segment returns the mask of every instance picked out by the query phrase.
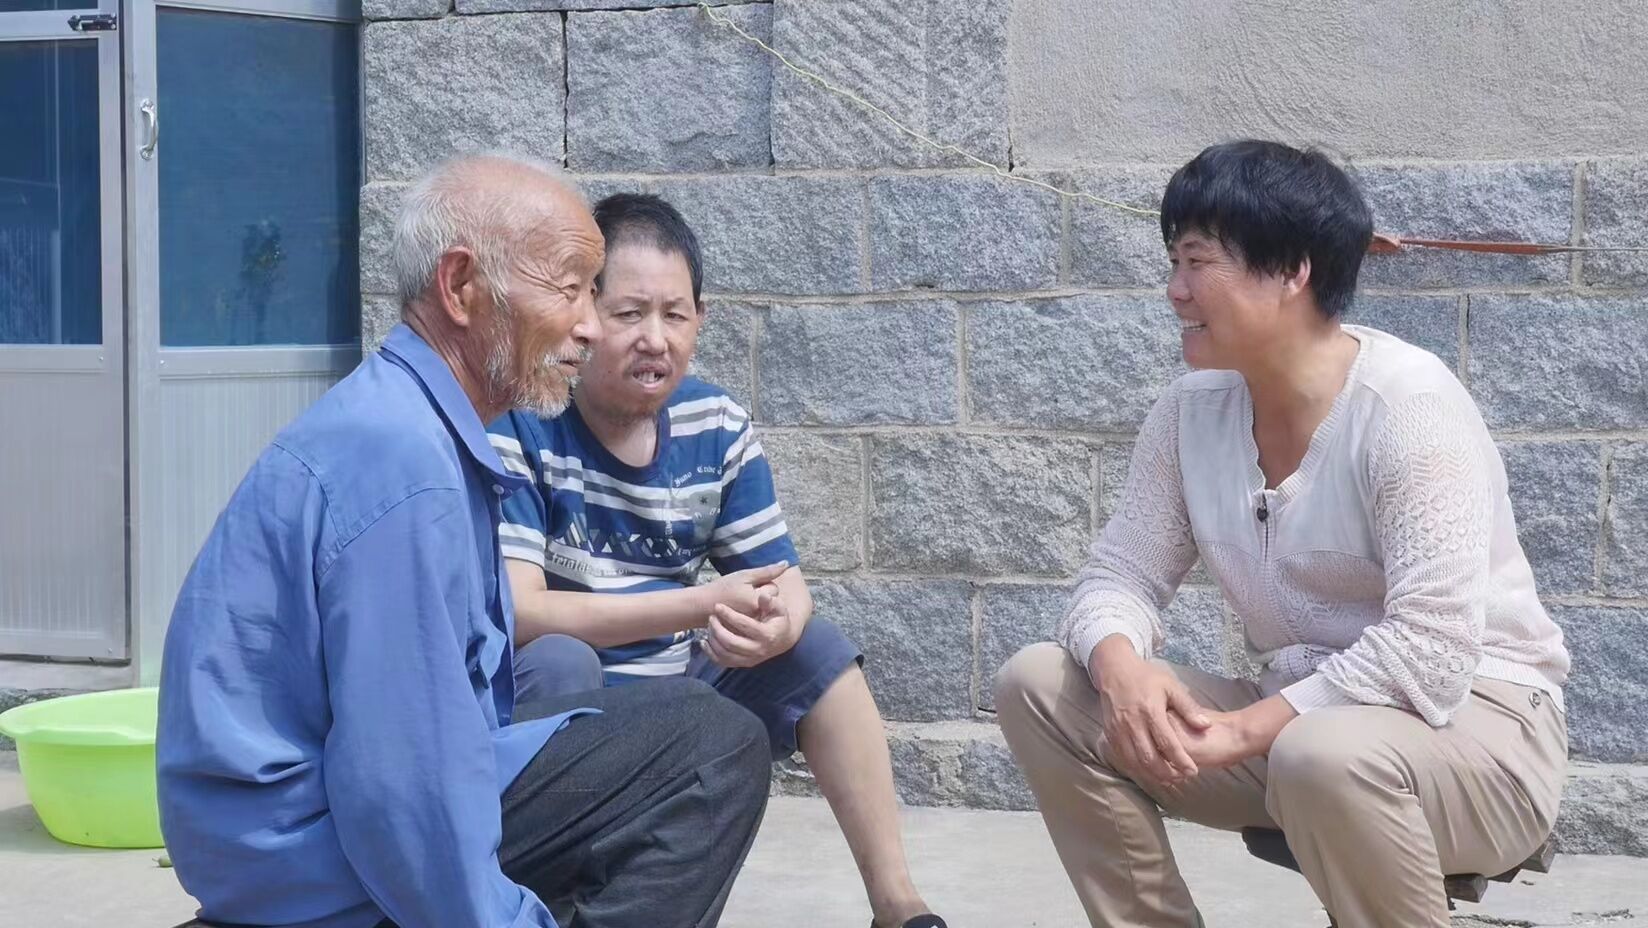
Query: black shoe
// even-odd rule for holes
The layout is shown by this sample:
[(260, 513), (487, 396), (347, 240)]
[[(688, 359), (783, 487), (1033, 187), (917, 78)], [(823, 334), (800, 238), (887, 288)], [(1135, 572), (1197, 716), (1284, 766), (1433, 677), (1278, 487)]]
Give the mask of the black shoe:
[[(916, 916), (904, 922), (900, 928), (949, 928), (943, 919), (936, 915), (929, 913)], [(870, 928), (880, 928), (873, 919)]]

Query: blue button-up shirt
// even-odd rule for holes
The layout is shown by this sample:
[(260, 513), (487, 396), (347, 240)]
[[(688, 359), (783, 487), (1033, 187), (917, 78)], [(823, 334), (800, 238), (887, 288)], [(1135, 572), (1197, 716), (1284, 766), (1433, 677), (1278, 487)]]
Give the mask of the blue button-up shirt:
[(209, 921), (314, 928), (367, 928), (387, 916), (404, 928), (490, 928), (555, 925), (541, 901), (503, 875), (496, 857), (501, 835), (500, 794), (573, 713), (513, 725), (512, 616), (496, 535), (501, 498), (524, 482), (504, 469), (475, 410), (443, 360), (404, 324), (372, 356), (279, 435), (253, 466), (222, 513), (184, 583), (168, 630), (161, 679), (157, 761), (162, 826), (177, 876)]

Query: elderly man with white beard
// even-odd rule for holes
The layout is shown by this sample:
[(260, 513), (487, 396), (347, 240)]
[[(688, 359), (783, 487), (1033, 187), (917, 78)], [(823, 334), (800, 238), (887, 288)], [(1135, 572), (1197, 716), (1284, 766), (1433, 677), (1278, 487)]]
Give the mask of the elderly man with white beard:
[(683, 679), (516, 705), (512, 673), (513, 612), (497, 536), (501, 500), (520, 484), (489, 444), (483, 424), (511, 407), (559, 414), (600, 326), (591, 300), (605, 245), (585, 203), (545, 166), (507, 155), (468, 156), (438, 167), (408, 191), (392, 246), (403, 317), (379, 351), (276, 437), (233, 494), (184, 583), (167, 633), (157, 748), (162, 825), (178, 878), (201, 903), (199, 923), (317, 928), (554, 926), (547, 904), (572, 907), (576, 924), (620, 928), (714, 925), (766, 805), (768, 743), (761, 722), (699, 681)]

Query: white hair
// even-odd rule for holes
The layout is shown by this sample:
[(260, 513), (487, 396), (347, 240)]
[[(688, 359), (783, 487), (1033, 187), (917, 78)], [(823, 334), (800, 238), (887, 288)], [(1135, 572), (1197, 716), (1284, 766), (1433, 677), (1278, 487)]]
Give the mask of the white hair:
[(510, 269), (516, 262), (524, 239), (544, 214), (540, 199), (519, 195), (502, 184), (476, 184), (476, 174), (488, 168), (513, 168), (517, 174), (535, 174), (573, 190), (555, 166), (534, 158), (500, 150), (454, 157), (431, 169), (409, 188), (403, 196), (394, 229), (391, 257), (399, 301), (403, 312), (433, 284), (440, 257), (453, 247), (466, 247), (474, 253), (480, 273), (500, 308), (507, 312), (506, 300)]

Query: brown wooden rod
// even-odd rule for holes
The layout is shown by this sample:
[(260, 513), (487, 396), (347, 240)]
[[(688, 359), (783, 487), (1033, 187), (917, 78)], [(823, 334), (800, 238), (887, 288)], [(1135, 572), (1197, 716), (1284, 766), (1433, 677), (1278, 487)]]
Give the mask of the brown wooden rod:
[(1648, 252), (1648, 247), (1637, 247), (1583, 246), (1566, 244), (1449, 240), (1405, 238), (1385, 233), (1376, 233), (1368, 249), (1369, 254), (1386, 254), (1395, 253), (1405, 247), (1417, 247), (1483, 253), (1532, 256), (1576, 252)]

